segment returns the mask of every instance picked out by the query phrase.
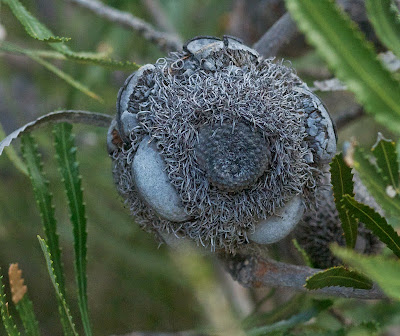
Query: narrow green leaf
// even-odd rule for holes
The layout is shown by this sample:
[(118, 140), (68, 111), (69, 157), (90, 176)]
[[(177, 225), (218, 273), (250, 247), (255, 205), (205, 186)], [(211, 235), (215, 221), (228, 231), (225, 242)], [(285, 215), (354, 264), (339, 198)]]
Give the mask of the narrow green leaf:
[(346, 194), (343, 199), (343, 203), (352, 215), (356, 217), (369, 229), (384, 243), (400, 258), (400, 237), (393, 228), (393, 227), (389, 225), (385, 219), (381, 216), (373, 209), (366, 205), (362, 204), (358, 202), (352, 197)]
[(72, 86), (74, 87), (88, 96), (102, 103), (104, 102), (103, 99), (93, 92), (90, 89), (80, 82), (76, 80), (69, 75), (58, 68), (51, 63), (48, 62), (39, 57), (36, 56), (32, 54), (28, 54), (27, 56), (31, 58), (62, 79)]
[(0, 279), (0, 311), (4, 326), (6, 330), (8, 336), (20, 336), (20, 333), (15, 325), (13, 317), (9, 314), (7, 302), (6, 297), (4, 290), (3, 280), (3, 276), (1, 274)]
[(65, 335), (71, 335), (76, 336), (78, 335), (75, 328), (70, 310), (65, 300), (64, 295), (60, 287), (57, 276), (54, 269), (54, 264), (52, 256), (49, 247), (46, 243), (46, 241), (39, 236), (37, 236), (42, 250), (46, 261), (46, 265), (53, 285), (58, 299), (59, 305), (61, 304), (62, 309), (60, 313), (62, 313), (63, 326)]
[(28, 34), (32, 37), (38, 40), (48, 42), (56, 42), (67, 41), (71, 39), (69, 38), (54, 36), (52, 32), (46, 27), (42, 24), (23, 6), (19, 0), (1, 0), (8, 5), (15, 16), (23, 26)]
[(331, 180), (336, 207), (338, 211), (344, 233), (347, 247), (354, 248), (356, 243), (358, 230), (358, 223), (349, 213), (347, 209), (342, 207), (341, 201), (344, 195), (348, 194), (354, 196), (353, 189), (353, 176), (350, 169), (344, 161), (342, 153), (340, 153), (335, 156), (330, 164)]
[(377, 58), (375, 53), (355, 24), (344, 14), (338, 8), (332, 0), (286, 0), (288, 10), (308, 39), (317, 49), (340, 80), (344, 81), (357, 98), (365, 107), (367, 112), (373, 115), (377, 121), (383, 124), (397, 134), (400, 134), (400, 83), (394, 79), (390, 73)]
[(30, 52), (30, 50), (22, 48), (12, 43), (3, 41), (0, 44), (0, 50), (10, 52), (20, 53), (25, 55), (29, 57), (46, 68), (47, 69), (52, 72), (72, 86), (92, 98), (97, 100), (102, 103), (104, 101), (100, 97), (83, 84), (73, 78), (49, 62), (36, 55), (35, 53)]
[(28, 134), (26, 134), (21, 137), (22, 150), (23, 156), (26, 162), (35, 197), (37, 203), (48, 244), (50, 252), (53, 257), (54, 269), (61, 291), (65, 296), (65, 283), (63, 271), (63, 266), (61, 260), (61, 250), (59, 244), (59, 237), (57, 233), (57, 224), (52, 203), (52, 195), (50, 192), (48, 187), (49, 183), (43, 171), (43, 164), (37, 149), (37, 146), (32, 136)]
[(246, 335), (251, 336), (261, 336), (268, 335), (273, 332), (287, 330), (292, 328), (300, 324), (306, 323), (311, 319), (316, 316), (321, 312), (327, 309), (332, 306), (333, 302), (332, 300), (314, 300), (312, 307), (305, 311), (291, 317), (289, 319), (280, 321), (273, 324), (255, 328), (251, 329), (246, 332)]
[(377, 142), (372, 149), (372, 152), (376, 159), (377, 166), (379, 167), (383, 175), (383, 177), (386, 181), (386, 187), (391, 186), (394, 191), (398, 193), (399, 183), (399, 165), (397, 160), (397, 156), (396, 145), (393, 141), (385, 139), (379, 132)]
[(372, 289), (372, 281), (367, 278), (361, 274), (355, 271), (349, 270), (342, 266), (333, 267), (317, 273), (307, 279), (305, 287), (310, 290), (320, 289), (320, 288), (332, 286), (337, 286), (350, 287), (362, 289)]
[(363, 272), (380, 286), (383, 291), (390, 297), (400, 300), (400, 261), (386, 258), (379, 256), (367, 256), (358, 254), (353, 251), (334, 245), (331, 248), (334, 254), (348, 264), (357, 269)]
[(297, 240), (298, 239), (292, 239), (292, 242), (294, 246), (301, 255), (303, 259), (305, 264), (310, 267), (313, 267), (312, 263), (307, 253), (300, 245)]
[[(5, 149), (7, 155), (16, 168), (25, 175), (28, 176), (28, 171), (26, 166), (16, 152), (13, 146), (9, 146), (9, 147)], [(5, 139), (6, 135), (1, 124), (0, 125), (0, 139)]]
[(399, 13), (393, 5), (393, 0), (366, 0), (366, 5), (367, 13), (368, 17), (372, 24), (376, 33), (380, 40), (387, 48), (392, 50), (400, 58), (400, 26)]
[(59, 169), (61, 173), (68, 201), (70, 212), (70, 218), (73, 225), (74, 244), (75, 254), (75, 270), (78, 289), (78, 301), (85, 333), (87, 335), (92, 335), (89, 318), (87, 295), (87, 280), (86, 276), (87, 266), (86, 268), (87, 261), (86, 257), (87, 253), (87, 229), (85, 213), (85, 208), (81, 183), (81, 177), (79, 173), (79, 165), (76, 158), (76, 148), (74, 144), (74, 137), (72, 133), (72, 125), (67, 123), (62, 123), (54, 126), (53, 132), (55, 137), (55, 143), (56, 155), (59, 165)]
[(354, 167), (357, 171), (364, 185), (367, 187), (368, 191), (374, 198), (379, 205), (385, 211), (386, 215), (391, 217), (395, 226), (400, 226), (400, 196), (391, 197), (387, 192), (386, 188), (386, 184), (382, 176), (374, 165), (370, 161), (367, 155), (363, 149), (356, 147), (354, 153)]
[(23, 323), (25, 330), (26, 334), (29, 336), (40, 336), (40, 332), (38, 322), (35, 313), (34, 313), (32, 301), (29, 299), (27, 294), (25, 294), (23, 298), (16, 304), (16, 308)]
[(57, 51), (65, 56), (68, 60), (75, 61), (80, 63), (96, 65), (117, 70), (137, 70), (140, 66), (133, 62), (127, 61), (117, 61), (108, 57), (98, 57), (98, 56), (88, 52), (75, 52), (71, 50), (68, 46), (63, 43), (52, 43), (51, 46)]

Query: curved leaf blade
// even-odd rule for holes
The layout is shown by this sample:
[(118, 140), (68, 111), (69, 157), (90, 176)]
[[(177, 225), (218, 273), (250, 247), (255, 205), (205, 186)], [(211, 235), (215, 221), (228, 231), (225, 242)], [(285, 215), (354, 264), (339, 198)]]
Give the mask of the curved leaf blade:
[(374, 116), (376, 120), (398, 134), (400, 133), (400, 83), (394, 79), (390, 73), (377, 58), (373, 50), (352, 21), (340, 11), (333, 1), (327, 0), (286, 0), (287, 7), (292, 16), (297, 22), (300, 28), (334, 71), (338, 78), (346, 83), (348, 87), (365, 107), (367, 111)]
[(386, 47), (390, 49), (400, 58), (400, 25), (399, 14), (395, 7), (394, 9), (394, 4), (392, 0), (366, 0), (367, 15), (373, 26), (375, 31), (379, 38)]
[(344, 161), (342, 153), (338, 153), (332, 160), (330, 164), (331, 181), (334, 197), (336, 207), (338, 211), (344, 233), (347, 247), (354, 248), (356, 243), (358, 230), (358, 222), (349, 213), (347, 209), (342, 206), (341, 201), (344, 195), (348, 194), (349, 195), (354, 196), (353, 189), (354, 188), (353, 177), (351, 170)]
[(307, 278), (305, 287), (310, 290), (313, 290), (331, 286), (339, 286), (356, 288), (361, 289), (371, 289), (373, 284), (371, 280), (367, 278), (363, 275), (355, 271), (349, 270), (341, 265), (337, 267), (333, 267), (323, 271), (319, 272), (308, 278)]
[(39, 128), (51, 123), (69, 122), (70, 123), (78, 123), (101, 127), (109, 127), (112, 120), (111, 116), (105, 114), (87, 111), (73, 110), (62, 110), (60, 111), (55, 111), (39, 117), (35, 120), (24, 125), (11, 133), (0, 142), (0, 155), (2, 154), (4, 149), (11, 145), (12, 141), (17, 138), (24, 134), (32, 131)]
[(400, 261), (386, 258), (379, 256), (367, 256), (356, 253), (348, 249), (333, 245), (331, 248), (334, 254), (345, 262), (353, 267), (358, 269), (365, 273), (370, 278), (377, 283), (386, 294), (390, 297), (400, 300)]
[(32, 37), (38, 40), (46, 42), (59, 42), (66, 41), (70, 40), (70, 38), (54, 36), (54, 34), (46, 27), (35, 18), (22, 4), (19, 0), (1, 0), (8, 5), (15, 16), (18, 20), (23, 26), (28, 34)]
[(75, 256), (75, 268), (76, 280), (78, 288), (78, 302), (81, 314), (83, 324), (86, 335), (92, 335), (89, 318), (87, 294), (87, 280), (86, 276), (87, 266), (87, 230), (85, 208), (83, 197), (83, 192), (81, 184), (81, 177), (79, 173), (79, 165), (76, 158), (76, 148), (74, 142), (74, 137), (72, 133), (72, 125), (67, 123), (62, 123), (54, 126), (53, 131), (55, 138), (55, 143), (56, 155), (59, 166), (59, 170), (61, 174), (68, 201), (70, 212), (70, 218), (73, 225), (73, 229)]
[(369, 229), (384, 243), (392, 250), (394, 254), (400, 258), (400, 237), (393, 228), (393, 227), (388, 224), (385, 218), (380, 215), (373, 209), (368, 206), (358, 202), (352, 197), (346, 194), (343, 199), (343, 203), (350, 213), (357, 218)]
[[(17, 169), (25, 175), (28, 176), (28, 171), (26, 166), (20, 157), (16, 152), (13, 146), (11, 146), (6, 149), (6, 153), (11, 162), (12, 162)], [(4, 139), (6, 137), (5, 133), (1, 124), (0, 125), (0, 139)], [(2, 151), (0, 148), (0, 156)], [(0, 145), (1, 147), (1, 143), (0, 141)]]

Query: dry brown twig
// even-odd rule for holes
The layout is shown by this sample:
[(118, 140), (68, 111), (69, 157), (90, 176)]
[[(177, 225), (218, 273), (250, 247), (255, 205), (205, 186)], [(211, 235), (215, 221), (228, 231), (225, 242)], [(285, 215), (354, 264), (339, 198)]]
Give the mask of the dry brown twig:
[(312, 294), (321, 294), (330, 296), (362, 299), (366, 300), (381, 299), (388, 298), (375, 284), (371, 290), (356, 289), (352, 288), (335, 286), (322, 288), (322, 289), (310, 291), (304, 287), (307, 278), (322, 270), (308, 267), (293, 265), (251, 255), (242, 256), (238, 255), (237, 256), (228, 258), (226, 262), (227, 269), (235, 280), (236, 280), (246, 287), (283, 287), (305, 292)]

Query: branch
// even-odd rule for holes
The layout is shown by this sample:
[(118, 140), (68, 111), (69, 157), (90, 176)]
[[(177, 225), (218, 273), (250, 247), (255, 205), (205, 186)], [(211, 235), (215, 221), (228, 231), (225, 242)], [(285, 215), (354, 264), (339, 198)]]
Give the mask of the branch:
[(98, 16), (108, 20), (111, 22), (116, 23), (139, 33), (148, 40), (154, 43), (164, 51), (174, 51), (182, 49), (182, 42), (179, 37), (173, 34), (157, 31), (153, 26), (143, 20), (138, 18), (127, 12), (121, 11), (103, 4), (97, 0), (69, 0), (70, 2), (87, 9), (91, 11)]
[(285, 13), (278, 21), (276, 21), (273, 25), (254, 45), (253, 43), (253, 48), (256, 50), (266, 58), (276, 56), (281, 47), (288, 43), (293, 36), (298, 32), (297, 26), (292, 19), (289, 13)]
[[(347, 86), (338, 79), (336, 78), (320, 81), (314, 81), (314, 87), (311, 88), (312, 91), (340, 91), (347, 90)], [(394, 72), (400, 70), (400, 60), (390, 51), (378, 54), (379, 58), (389, 71)]]
[(158, 27), (166, 32), (171, 33), (169, 34), (177, 35), (177, 33), (164, 11), (159, 1), (157, 0), (142, 0), (142, 2), (147, 9), (150, 13), (153, 18), (153, 21), (156, 22)]
[(306, 279), (321, 270), (311, 268), (304, 266), (299, 266), (288, 264), (254, 256), (242, 256), (238, 255), (234, 257), (226, 260), (226, 266), (233, 278), (246, 287), (284, 287), (313, 294), (321, 294), (338, 297), (353, 298), (369, 300), (376, 299), (383, 299), (388, 297), (374, 284), (371, 290), (356, 289), (352, 288), (335, 286), (327, 287), (317, 290), (307, 290), (304, 286)]

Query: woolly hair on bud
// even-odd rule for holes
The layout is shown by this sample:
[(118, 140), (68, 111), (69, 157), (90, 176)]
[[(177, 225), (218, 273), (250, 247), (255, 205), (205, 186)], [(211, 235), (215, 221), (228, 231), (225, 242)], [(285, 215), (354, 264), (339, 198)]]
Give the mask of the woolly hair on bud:
[[(211, 50), (206, 60), (199, 60), (186, 52), (172, 53), (166, 58), (159, 59), (152, 70), (143, 73), (129, 99), (128, 112), (136, 114), (138, 123), (129, 136), (129, 144), (125, 144), (111, 155), (114, 163), (113, 172), (118, 191), (124, 198), (137, 222), (147, 231), (160, 231), (190, 238), (212, 250), (221, 248), (233, 252), (239, 245), (248, 243), (247, 233), (253, 231), (256, 223), (272, 215), (295, 195), (303, 195), (306, 205), (314, 202), (315, 189), (322, 174), (318, 165), (307, 159), (312, 149), (307, 140), (309, 136), (306, 129), (306, 113), (303, 106), (304, 94), (293, 88), (303, 84), (293, 70), (282, 63), (256, 57), (245, 50)], [(249, 146), (248, 158), (254, 160), (261, 154), (263, 161), (254, 165), (253, 177), (245, 177), (239, 187), (223, 188), (210, 182), (204, 171), (204, 156), (209, 155), (199, 140), (204, 125), (211, 129), (224, 125), (242, 125), (244, 137), (249, 132), (256, 132), (255, 143), (266, 146), (263, 153), (252, 153), (255, 147)], [(141, 141), (146, 135), (150, 136), (164, 160), (168, 177), (181, 199), (185, 211), (193, 219), (180, 223), (175, 223), (159, 217), (140, 199), (131, 177), (131, 163)]]

